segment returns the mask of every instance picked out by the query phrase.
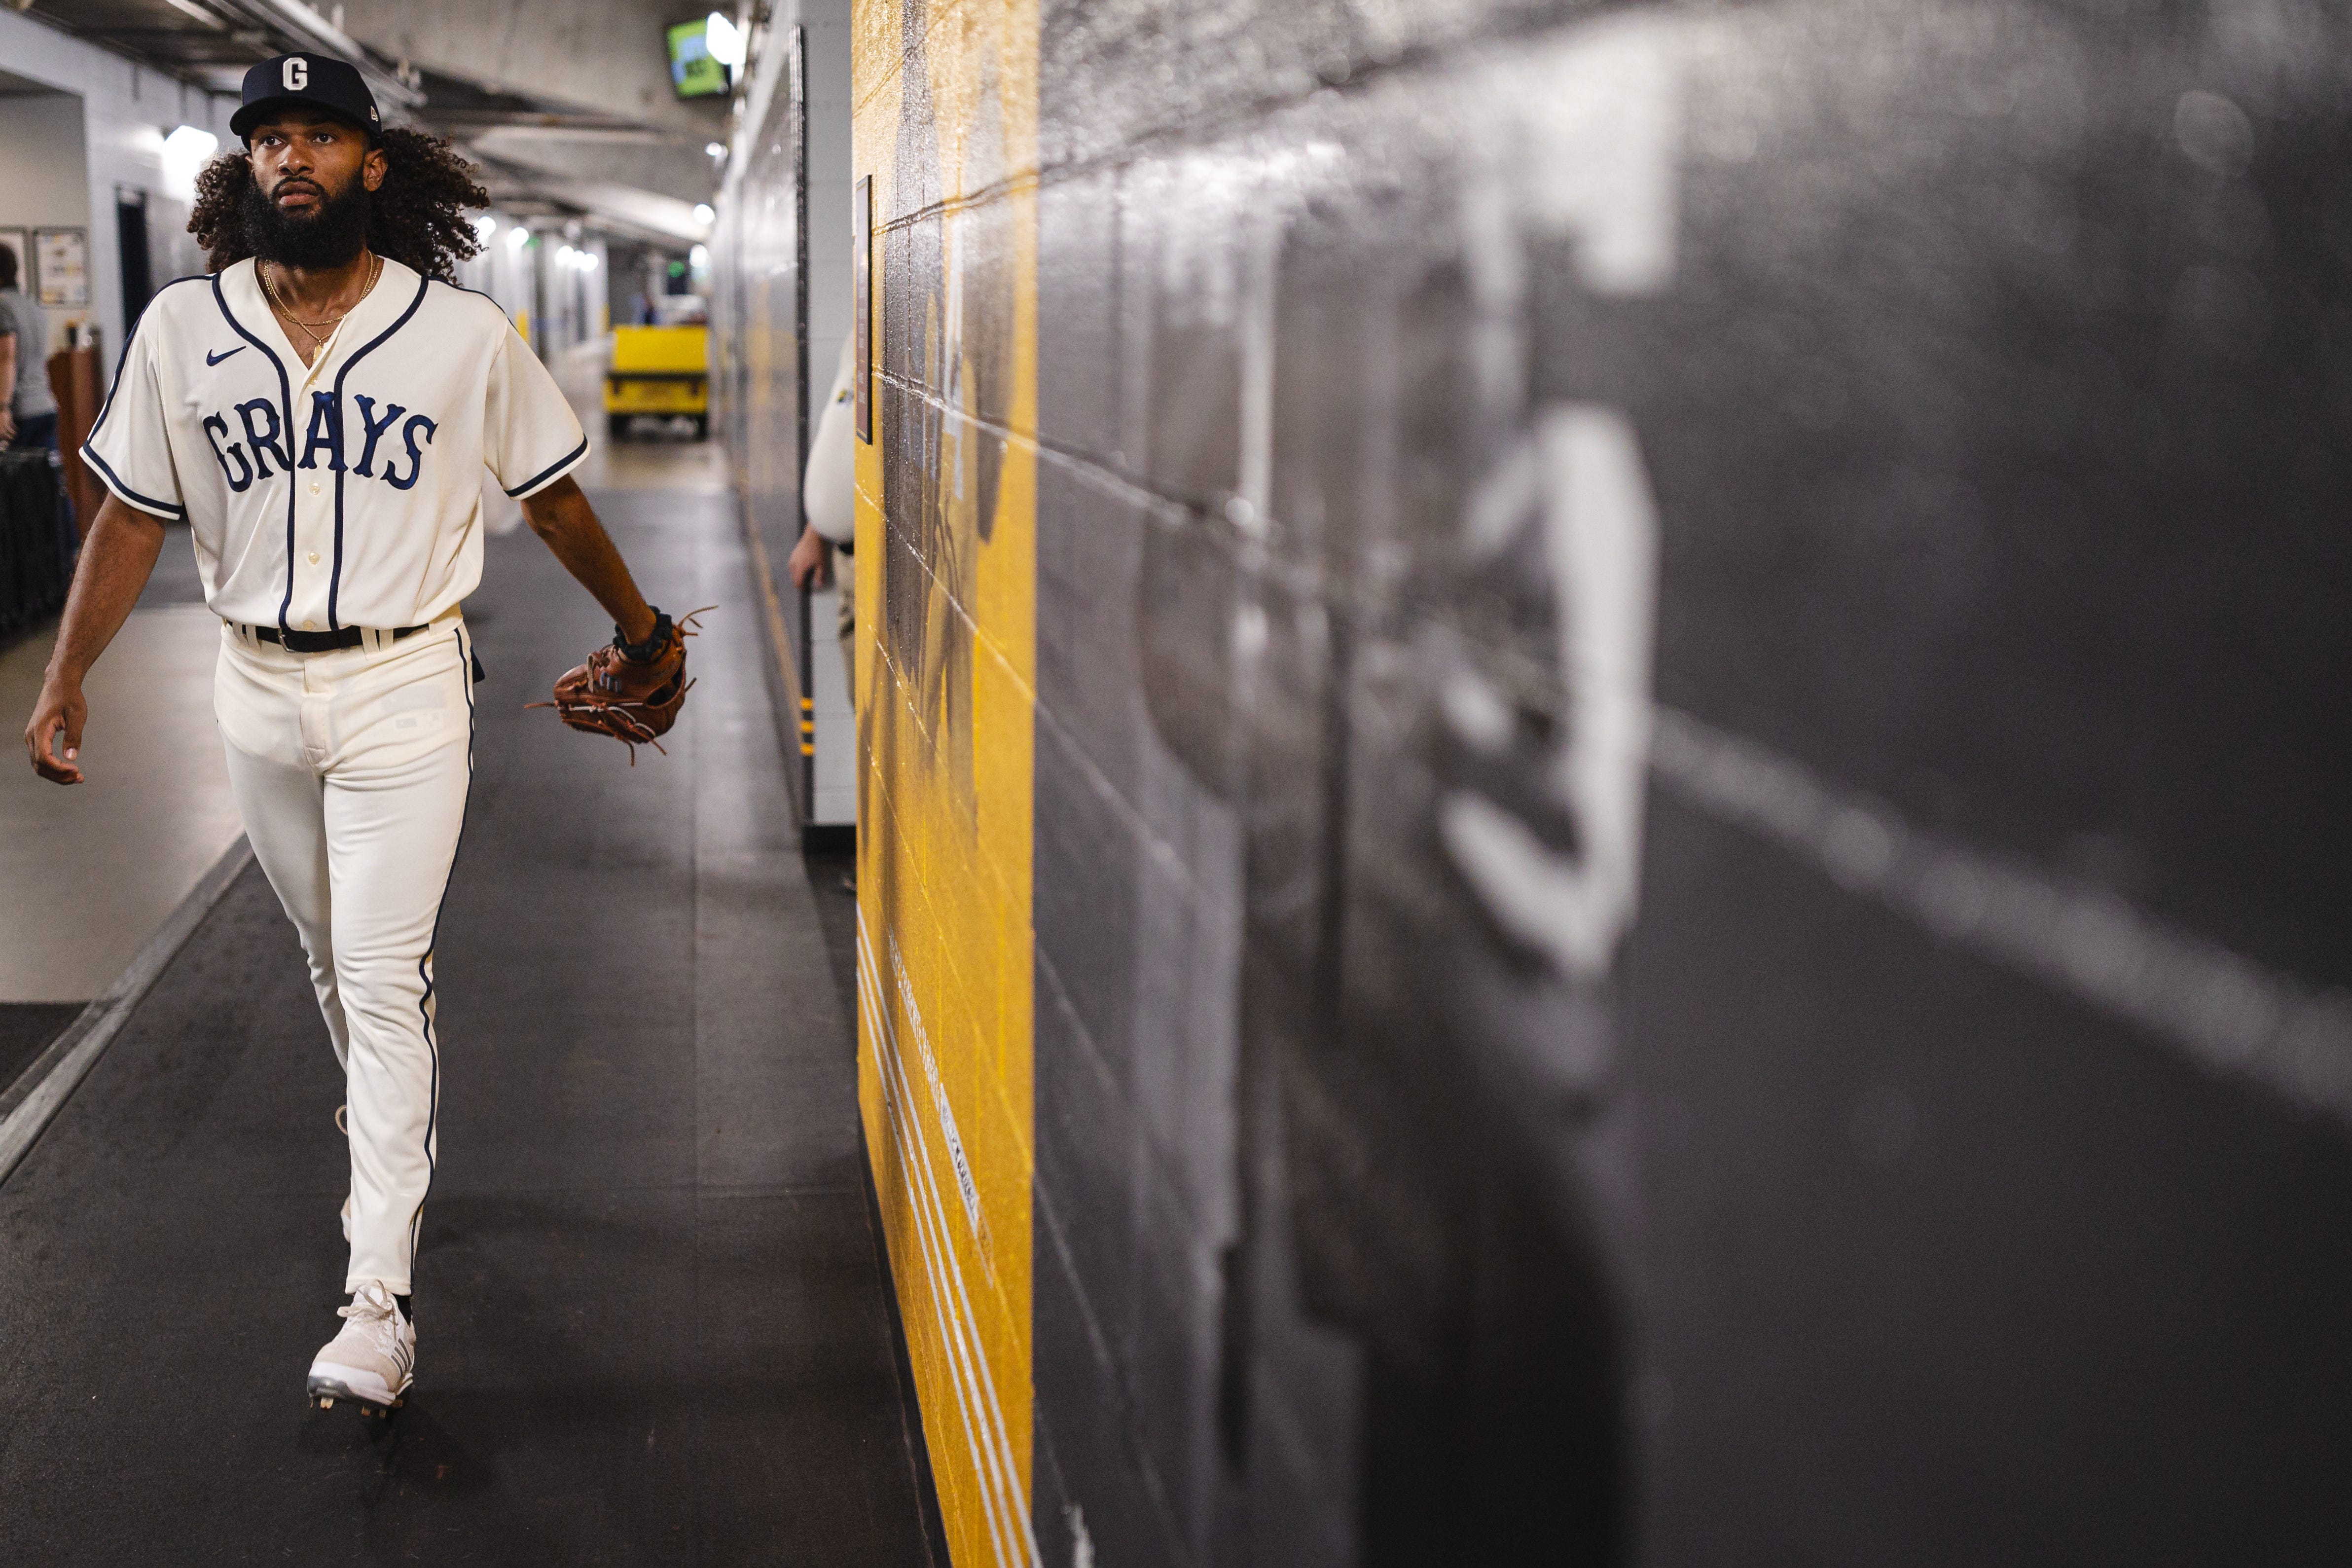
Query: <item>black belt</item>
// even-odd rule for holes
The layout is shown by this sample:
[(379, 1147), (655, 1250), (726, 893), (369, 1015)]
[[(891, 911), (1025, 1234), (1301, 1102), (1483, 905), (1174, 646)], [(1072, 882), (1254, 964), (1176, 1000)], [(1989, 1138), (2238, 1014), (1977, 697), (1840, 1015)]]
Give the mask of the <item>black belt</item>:
[[(257, 626), (249, 628), (259, 641), (280, 645), (289, 651), (307, 654), (347, 649), (362, 646), (365, 635), (362, 627), (347, 626), (330, 632), (287, 630), (282, 632), (277, 626)], [(392, 635), (395, 640), (429, 628), (425, 625), (394, 628)]]

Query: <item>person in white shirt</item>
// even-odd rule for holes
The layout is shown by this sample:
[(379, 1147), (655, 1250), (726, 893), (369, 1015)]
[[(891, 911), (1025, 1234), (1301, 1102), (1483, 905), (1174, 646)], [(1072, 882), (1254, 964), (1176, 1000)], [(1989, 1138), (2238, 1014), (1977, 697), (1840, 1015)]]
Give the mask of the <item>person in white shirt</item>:
[(856, 705), (854, 547), (855, 543), (855, 494), (854, 338), (845, 336), (836, 374), (812, 443), (803, 479), (803, 504), (806, 526), (787, 560), (788, 575), (796, 588), (822, 585), (829, 572), (838, 586), (837, 637), (853, 710)]
[(482, 575), (482, 475), (486, 467), (572, 575), (612, 615), (624, 657), (663, 646), (668, 620), (647, 603), (570, 474), (589, 446), (567, 400), (494, 301), (448, 282), (452, 264), (474, 249), (463, 208), (487, 204), (470, 169), (436, 139), (381, 126), (364, 79), (344, 61), (297, 54), (252, 68), (232, 127), (247, 143), (204, 171), (191, 227), (212, 252), (212, 274), (167, 285), (141, 317), (83, 458), (110, 492), (89, 532), (26, 741), (36, 770), (61, 784), (80, 782), (85, 675), (131, 612), (173, 519), (188, 522), (209, 606), (224, 622), (214, 690), (233, 790), (254, 852), (303, 940), (321, 1011), (346, 1078), (350, 1171), (346, 1324), (310, 1365), (308, 1394), (381, 1413), (398, 1404), (412, 1382), (416, 1346), (410, 1299), (420, 1214), (436, 1163), (439, 1062), (433, 978), (434, 933), (459, 839), (471, 773), (473, 647), (460, 608)]

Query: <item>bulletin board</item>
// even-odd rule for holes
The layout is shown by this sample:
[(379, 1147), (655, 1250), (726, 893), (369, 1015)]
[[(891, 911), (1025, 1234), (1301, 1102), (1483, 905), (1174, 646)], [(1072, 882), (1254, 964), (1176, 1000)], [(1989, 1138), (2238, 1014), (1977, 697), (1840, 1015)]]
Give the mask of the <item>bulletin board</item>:
[(85, 228), (38, 228), (33, 231), (35, 296), (43, 306), (72, 308), (87, 307), (90, 302), (87, 232)]

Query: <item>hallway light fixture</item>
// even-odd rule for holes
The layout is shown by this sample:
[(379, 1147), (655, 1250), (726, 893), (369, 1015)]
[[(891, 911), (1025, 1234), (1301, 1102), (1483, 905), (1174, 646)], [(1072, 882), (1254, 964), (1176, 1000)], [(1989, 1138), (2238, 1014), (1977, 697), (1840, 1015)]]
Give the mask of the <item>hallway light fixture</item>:
[(697, 220), (705, 225), (712, 223), (715, 218), (715, 211), (708, 203), (696, 205), (693, 210)]
[(530, 237), (530, 231), (519, 224), (508, 232), (507, 244), (510, 249), (519, 252), (529, 244)]
[(162, 158), (165, 193), (178, 200), (190, 201), (194, 198), (196, 180), (204, 166), (216, 153), (219, 143), (217, 135), (195, 126), (182, 124), (168, 134), (163, 141)]
[(478, 244), (487, 245), (495, 236), (498, 231), (498, 222), (494, 216), (485, 213), (473, 219), (473, 226)]
[(711, 58), (737, 72), (742, 70), (746, 58), (746, 41), (742, 33), (724, 13), (714, 11), (708, 16), (705, 29), (706, 47)]

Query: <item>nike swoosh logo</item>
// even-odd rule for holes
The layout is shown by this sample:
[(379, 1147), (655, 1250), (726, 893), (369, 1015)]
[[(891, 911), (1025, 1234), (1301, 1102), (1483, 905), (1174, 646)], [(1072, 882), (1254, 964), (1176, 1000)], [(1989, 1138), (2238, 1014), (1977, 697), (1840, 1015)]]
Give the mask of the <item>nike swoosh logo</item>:
[(206, 363), (208, 367), (216, 365), (237, 353), (241, 353), (246, 344), (224, 352), (216, 353), (208, 352), (206, 355)]

